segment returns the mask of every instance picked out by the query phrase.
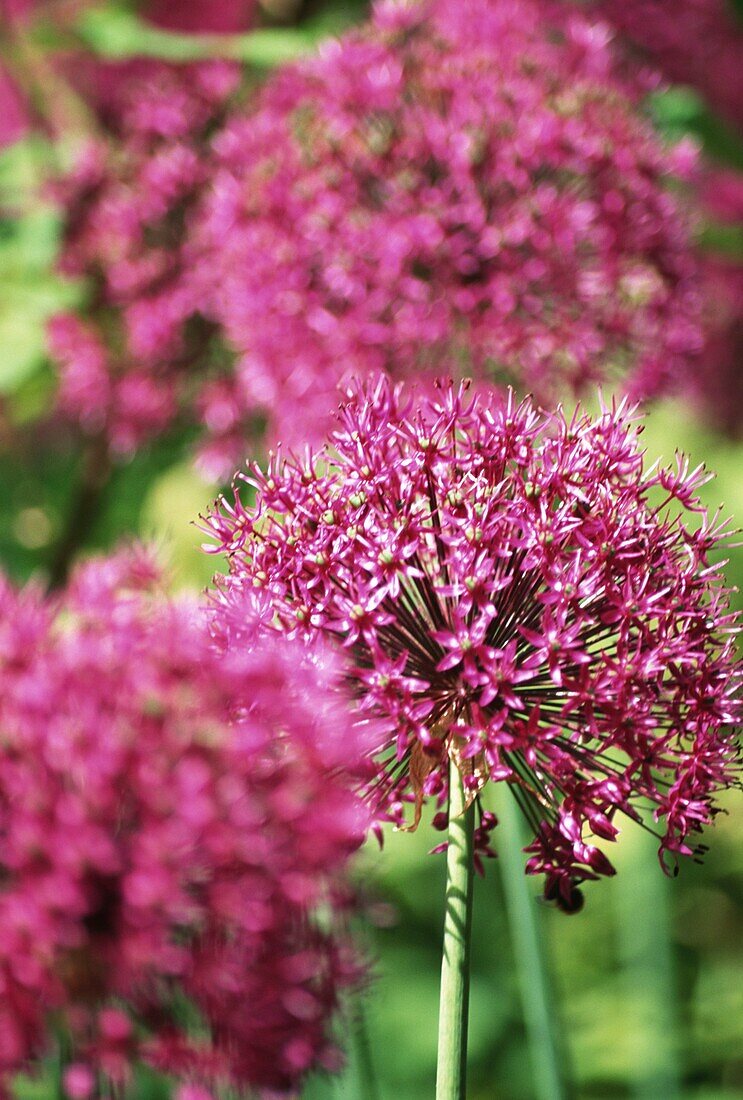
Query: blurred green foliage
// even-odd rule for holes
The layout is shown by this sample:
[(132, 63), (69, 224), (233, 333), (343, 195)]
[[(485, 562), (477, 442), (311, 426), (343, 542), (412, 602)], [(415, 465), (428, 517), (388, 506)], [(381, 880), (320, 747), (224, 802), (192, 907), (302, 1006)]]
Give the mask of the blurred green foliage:
[[(661, 876), (652, 844), (639, 830), (626, 832), (617, 848), (618, 877), (588, 889), (585, 911), (570, 918), (537, 904), (538, 884), (529, 884), (554, 975), (556, 1016), (563, 1029), (568, 1096), (586, 1100), (632, 1097), (648, 1100), (731, 1100), (743, 1097), (743, 970), (741, 964), (743, 868), (740, 827), (732, 817), (720, 817), (705, 867), (688, 864), (675, 882)], [(54, 426), (39, 433), (37, 417), (47, 409), (54, 381), (44, 354), (45, 319), (75, 298), (76, 289), (52, 273), (59, 225), (38, 184), (54, 152), (41, 140), (28, 140), (0, 154), (0, 564), (18, 581), (44, 572), (71, 510), (82, 465), (80, 443)], [(388, 833), (383, 852), (371, 841), (363, 854), (359, 882), (366, 901), (365, 939), (374, 977), (360, 1004), (349, 1009), (350, 1061), (344, 1077), (309, 1082), (304, 1100), (427, 1100), (433, 1095), (444, 861), (426, 852), (440, 838), (423, 825), (417, 833)], [(174, 586), (203, 587), (216, 563), (199, 549), (201, 537), (193, 522), (218, 489), (203, 482), (188, 463), (189, 436), (176, 432), (117, 467), (83, 549), (88, 553), (132, 536), (154, 540), (171, 566)], [(471, 1100), (536, 1100), (520, 991), (497, 860), (476, 884), (469, 1071)], [(649, 415), (645, 438), (649, 457), (671, 460), (677, 448), (718, 472), (704, 490), (705, 503), (743, 519), (743, 448), (706, 429), (686, 406), (666, 403)], [(212, 37), (195, 40), (146, 28), (124, 5), (106, 4), (89, 11), (79, 29), (90, 48), (113, 58), (141, 52), (179, 59), (225, 51)], [(338, 30), (363, 13), (363, 3), (316, 3), (313, 16), (301, 26), (231, 39), (226, 52), (255, 66), (271, 66), (312, 47), (321, 35)], [(695, 132), (713, 156), (743, 168), (743, 147), (690, 90), (679, 87), (654, 99), (655, 119), (672, 138)], [(18, 1081), (19, 1100), (51, 1100), (61, 1095), (53, 1068), (42, 1079)], [(163, 1100), (169, 1093), (164, 1081), (143, 1073), (130, 1093), (139, 1100)], [(743, 551), (730, 548), (729, 581), (743, 588)], [(376, 1086), (363, 1085), (366, 1046), (375, 1069)], [(738, 249), (742, 242), (736, 237), (713, 244)], [(730, 808), (740, 810), (740, 800), (730, 796)]]
[(0, 396), (12, 397), (43, 364), (45, 343), (44, 324), (51, 313), (72, 302), (75, 296), (75, 287), (54, 275), (52, 268), (57, 249), (57, 218), (37, 186), (52, 154), (42, 139), (30, 138), (0, 151), (0, 346), (3, 350), (0, 365)]

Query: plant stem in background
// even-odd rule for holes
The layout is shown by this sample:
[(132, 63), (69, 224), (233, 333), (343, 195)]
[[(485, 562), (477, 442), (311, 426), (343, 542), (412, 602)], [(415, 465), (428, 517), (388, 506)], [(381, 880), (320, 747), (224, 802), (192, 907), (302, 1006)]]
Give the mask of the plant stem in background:
[(498, 806), (499, 827), (497, 831), (499, 864), (520, 988), (527, 1039), (531, 1059), (535, 1100), (563, 1100), (566, 1096), (563, 1049), (559, 1034), (558, 1019), (555, 1009), (537, 899), (530, 890), (525, 873), (525, 859), (522, 849), (527, 842), (519, 809), (510, 791), (504, 790)]
[(381, 1100), (375, 1072), (372, 1048), (370, 1041), (366, 1015), (366, 1008), (363, 997), (358, 997), (354, 1007), (351, 1040), (351, 1062), (354, 1072), (356, 1087), (355, 1096), (360, 1100)]
[[(318, 1090), (317, 1097), (326, 1099), (330, 1092), (334, 1100), (380, 1100), (380, 1092), (375, 1069), (366, 1016), (366, 1005), (363, 993), (351, 1004), (347, 1022), (346, 1043), (347, 1065), (342, 1076), (329, 1079), (319, 1078), (322, 1091)], [(307, 1096), (307, 1100), (316, 1095), (310, 1086)]]
[[(26, 99), (26, 105), (33, 117), (34, 125), (40, 127), (53, 143), (72, 140), (76, 144), (95, 133), (96, 125), (92, 111), (64, 78), (59, 75), (46, 52), (35, 40), (21, 20), (15, 20), (6, 13), (0, 17), (0, 60)], [(49, 148), (50, 157), (60, 150)], [(57, 170), (60, 164), (53, 164)]]
[(105, 438), (101, 436), (89, 441), (83, 454), (81, 477), (69, 511), (65, 525), (57, 542), (49, 568), (49, 590), (63, 586), (77, 553), (85, 544), (96, 517), (98, 506), (111, 475), (111, 463)]
[(633, 834), (633, 845), (612, 887), (616, 909), (616, 925), (622, 981), (629, 1011), (627, 1018), (639, 1028), (632, 1048), (637, 1052), (629, 1067), (634, 1100), (678, 1100), (682, 1094), (681, 1069), (683, 1065), (681, 1024), (676, 1007), (678, 1003), (672, 948), (673, 938), (670, 915), (669, 879), (657, 874), (657, 857), (652, 837), (643, 834), (640, 838)]
[(349, 1011), (345, 1019), (345, 1026), (339, 1034), (344, 1041), (346, 1056), (346, 1066), (339, 1076), (318, 1074), (309, 1077), (302, 1092), (302, 1100), (381, 1100), (381, 1094), (374, 1065), (366, 1018), (366, 1004), (363, 992), (349, 1006)]
[(463, 782), (458, 766), (452, 759), (450, 766), (449, 815), (447, 861), (447, 875), (440, 997), (436, 1100), (465, 1100), (470, 947), (472, 906), (474, 830), (474, 804), (467, 807)]

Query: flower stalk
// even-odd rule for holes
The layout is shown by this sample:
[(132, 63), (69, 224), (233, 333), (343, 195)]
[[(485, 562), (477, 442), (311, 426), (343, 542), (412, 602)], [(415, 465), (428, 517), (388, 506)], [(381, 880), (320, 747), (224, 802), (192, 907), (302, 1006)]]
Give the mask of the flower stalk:
[(51, 591), (61, 588), (66, 582), (78, 552), (83, 549), (94, 525), (104, 492), (108, 485), (113, 471), (106, 441), (100, 434), (86, 442), (83, 454), (80, 479), (63, 529), (54, 550), (50, 564), (48, 586)]
[(353, 1038), (353, 1056), (357, 1067), (358, 1083), (358, 1094), (361, 1100), (380, 1100), (379, 1086), (377, 1080), (369, 1035), (364, 1011), (361, 1007), (357, 1012), (356, 1026)]
[(463, 780), (457, 764), (452, 760), (450, 766), (449, 815), (447, 861), (447, 873), (440, 998), (436, 1100), (464, 1100), (466, 1093), (466, 1065), (469, 987), (469, 972), (473, 883), (474, 829), (474, 802), (467, 806)]
[(527, 841), (518, 808), (511, 791), (506, 790), (498, 805), (499, 833), (498, 851), (502, 885), (508, 913), (512, 945), (518, 974), (527, 1039), (532, 1065), (532, 1077), (535, 1100), (566, 1100), (565, 1052), (559, 1031), (559, 1018), (555, 1010), (548, 960), (535, 897), (524, 871), (522, 851)]

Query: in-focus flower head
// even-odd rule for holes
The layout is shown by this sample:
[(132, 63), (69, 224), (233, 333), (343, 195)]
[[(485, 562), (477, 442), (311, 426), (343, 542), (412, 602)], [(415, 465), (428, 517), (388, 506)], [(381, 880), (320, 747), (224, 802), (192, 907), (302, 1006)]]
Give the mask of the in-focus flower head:
[(292, 443), (325, 429), (338, 378), (386, 369), (393, 377), (453, 370), (513, 381), (518, 389), (544, 395), (583, 388), (598, 376), (626, 376), (637, 396), (659, 391), (684, 370), (700, 348), (699, 295), (690, 239), (681, 206), (667, 185), (681, 158), (662, 144), (642, 115), (637, 88), (615, 66), (609, 29), (602, 21), (544, 0), (433, 0), (422, 4), (378, 4), (370, 25), (324, 47), (317, 56), (280, 71), (265, 87), (254, 110), (232, 120), (214, 142), (222, 165), (215, 175), (203, 218), (205, 299), (212, 295), (214, 314), (241, 356), (236, 369), (234, 408), (266, 413), (272, 438)]
[[(209, 615), (189, 601), (165, 599), (148, 556), (128, 553), (81, 568), (64, 595), (55, 599), (0, 583), (0, 1027), (0, 1085), (48, 1051), (51, 1018), (66, 1035), (72, 1058), (64, 1076), (69, 1096), (91, 1097), (98, 1074), (122, 1088), (136, 1062), (146, 1062), (193, 1084), (182, 1095), (204, 1096), (201, 1084), (291, 1091), (312, 1067), (338, 1064), (328, 1028), (344, 988), (361, 974), (342, 931), (350, 899), (346, 863), (365, 835), (367, 812), (351, 788), (358, 784), (367, 751), (339, 690), (336, 661), (275, 636), (233, 647), (224, 631), (214, 638)], [(195, 1032), (182, 1023), (184, 1001), (202, 1022)], [(241, 610), (244, 623), (254, 614), (246, 601)]]
[[(698, 851), (698, 831), (715, 816), (714, 793), (732, 782), (736, 756), (730, 727), (739, 717), (734, 617), (717, 567), (708, 562), (726, 526), (704, 516), (695, 494), (706, 475), (680, 459), (676, 467), (645, 470), (631, 411), (623, 402), (598, 416), (542, 414), (529, 402), (503, 401), (445, 384), (438, 399), (414, 402), (382, 380), (351, 392), (340, 414), (340, 427), (324, 451), (273, 460), (238, 479), (233, 500), (210, 514), (205, 527), (231, 562), (222, 597), (226, 605), (252, 588), (271, 602), (276, 622), (287, 635), (334, 637), (345, 651), (360, 708), (387, 723), (377, 756), (379, 771), (369, 791), (380, 814), (402, 825), (412, 801), (416, 825), (425, 797), (446, 805), (449, 759), (456, 760), (472, 799), (492, 781), (508, 783), (534, 832), (527, 872), (545, 875), (545, 895), (569, 911), (581, 905), (580, 883), (614, 871), (595, 839), (613, 841), (624, 817), (643, 822), (650, 802), (664, 868)], [(243, 484), (257, 493), (252, 507), (239, 499)], [(494, 819), (482, 821), (478, 840), (483, 846)]]

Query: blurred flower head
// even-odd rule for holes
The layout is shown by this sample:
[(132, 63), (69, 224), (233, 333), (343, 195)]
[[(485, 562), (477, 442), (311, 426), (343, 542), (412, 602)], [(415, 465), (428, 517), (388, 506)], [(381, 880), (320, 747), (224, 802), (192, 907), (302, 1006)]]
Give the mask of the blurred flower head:
[[(207, 614), (189, 601), (167, 599), (158, 589), (157, 571), (148, 557), (134, 551), (87, 565), (74, 576), (66, 593), (55, 600), (0, 584), (0, 1029), (0, 1074), (5, 1080), (49, 1049), (52, 1018), (73, 1056), (64, 1076), (69, 1096), (89, 1097), (99, 1075), (121, 1088), (137, 1062), (145, 1062), (196, 1084), (291, 1091), (311, 1067), (338, 1064), (328, 1028), (342, 991), (360, 972), (341, 929), (350, 900), (346, 864), (366, 832), (366, 811), (353, 791), (366, 751), (341, 695), (333, 660), (273, 636), (256, 648), (212, 636)], [(241, 617), (247, 624), (253, 613), (246, 602)]]
[(59, 370), (58, 407), (91, 433), (104, 435), (114, 453), (129, 454), (151, 437), (168, 429), (179, 416), (193, 417), (201, 392), (215, 388), (232, 363), (219, 341), (214, 325), (203, 316), (201, 299), (191, 274), (196, 260), (188, 248), (193, 211), (209, 177), (208, 143), (240, 82), (239, 68), (226, 62), (209, 62), (180, 66), (138, 60), (125, 64), (80, 64), (75, 79), (100, 122), (101, 134), (84, 148), (73, 171), (55, 187), (64, 215), (60, 268), (64, 274), (86, 280), (81, 307), (53, 318), (49, 329), (50, 349)]
[(239, 353), (233, 388), (233, 416), (221, 418), (225, 438), (240, 425), (241, 410), (266, 415), (271, 437), (291, 443), (325, 431), (339, 378), (381, 369), (395, 377), (453, 370), (508, 381), (541, 397), (584, 388), (597, 377), (624, 378), (637, 396), (658, 392), (687, 369), (700, 347), (700, 296), (692, 247), (681, 203), (668, 187), (674, 173), (689, 171), (689, 148), (667, 149), (641, 114), (639, 86), (615, 63), (608, 26), (587, 14), (539, 0), (433, 0), (424, 4), (379, 3), (368, 27), (325, 46), (318, 56), (282, 70), (265, 87), (254, 110), (234, 118), (214, 142), (220, 162), (207, 197), (202, 224), (204, 299), (212, 298), (213, 314)]
[[(284, 634), (335, 639), (344, 652), (361, 711), (382, 720), (386, 732), (377, 745), (378, 772), (368, 791), (380, 815), (405, 824), (405, 804), (415, 803), (414, 826), (426, 797), (446, 807), (449, 760), (457, 762), (470, 798), (479, 800), (490, 782), (507, 782), (534, 832), (527, 872), (545, 875), (545, 896), (568, 911), (581, 906), (580, 883), (614, 871), (596, 840), (614, 840), (623, 819), (657, 823), (662, 866), (674, 869), (678, 856), (699, 854), (698, 833), (715, 816), (714, 793), (732, 782), (735, 754), (731, 726), (739, 717), (734, 618), (718, 568), (708, 561), (726, 526), (704, 516), (695, 492), (706, 476), (680, 459), (676, 467), (644, 470), (636, 425), (626, 404), (605, 408), (598, 417), (541, 414), (533, 406), (444, 384), (439, 399), (407, 399), (386, 380), (351, 392), (327, 448), (295, 458), (273, 457), (267, 468), (239, 477), (233, 499), (208, 516), (206, 528), (231, 564), (221, 592), (225, 609), (249, 591), (259, 592)], [(494, 818), (482, 814), (477, 840), (484, 853)], [(241, 489), (255, 490), (255, 505), (242, 504)]]

